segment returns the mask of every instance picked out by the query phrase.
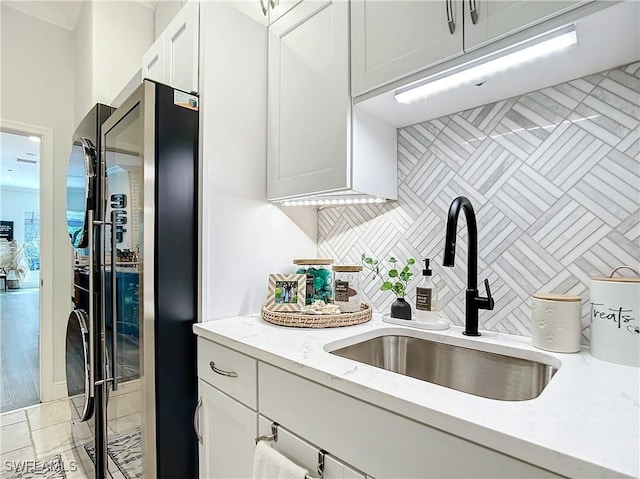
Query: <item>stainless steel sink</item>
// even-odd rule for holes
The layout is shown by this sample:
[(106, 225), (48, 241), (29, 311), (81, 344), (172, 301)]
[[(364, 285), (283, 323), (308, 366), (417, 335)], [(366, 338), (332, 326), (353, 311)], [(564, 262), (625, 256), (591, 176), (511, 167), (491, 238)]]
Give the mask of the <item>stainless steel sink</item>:
[(396, 335), (384, 335), (328, 352), (339, 356), (460, 391), (486, 398), (509, 401), (529, 400), (538, 397), (557, 370), (554, 366), (540, 362), (412, 337)]

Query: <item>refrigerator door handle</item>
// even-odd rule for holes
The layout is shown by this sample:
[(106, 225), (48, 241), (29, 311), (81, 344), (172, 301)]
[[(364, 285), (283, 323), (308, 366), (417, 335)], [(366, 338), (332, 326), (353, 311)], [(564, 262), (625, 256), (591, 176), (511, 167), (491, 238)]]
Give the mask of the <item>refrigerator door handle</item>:
[(199, 444), (203, 444), (203, 438), (200, 432), (199, 424), (200, 420), (200, 410), (202, 406), (203, 401), (203, 397), (200, 397), (196, 406), (194, 413), (193, 425), (195, 434), (199, 443)]
[(89, 323), (88, 327), (89, 333), (89, 356), (88, 360), (89, 366), (89, 397), (95, 397), (95, 364), (94, 360), (95, 348), (95, 344), (94, 301), (94, 268), (95, 264), (94, 251), (94, 210), (88, 210), (87, 213), (88, 226), (89, 262), (89, 309), (88, 313), (89, 319)]
[(112, 391), (118, 391), (117, 362), (117, 325), (119, 317), (118, 310), (117, 279), (116, 262), (117, 264), (117, 249), (116, 244), (117, 236), (116, 217), (117, 213), (116, 210), (112, 210), (110, 215), (111, 233), (111, 275), (112, 307)]

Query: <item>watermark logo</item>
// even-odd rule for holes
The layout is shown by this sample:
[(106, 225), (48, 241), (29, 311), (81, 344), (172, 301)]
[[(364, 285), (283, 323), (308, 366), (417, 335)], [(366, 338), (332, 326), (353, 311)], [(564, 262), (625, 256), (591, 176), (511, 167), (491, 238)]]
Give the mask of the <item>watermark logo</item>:
[(65, 463), (58, 457), (44, 460), (5, 460), (3, 463), (3, 470), (6, 472), (13, 472), (35, 474), (43, 474), (62, 471), (73, 472), (78, 470), (78, 466), (75, 460), (68, 461), (65, 468)]

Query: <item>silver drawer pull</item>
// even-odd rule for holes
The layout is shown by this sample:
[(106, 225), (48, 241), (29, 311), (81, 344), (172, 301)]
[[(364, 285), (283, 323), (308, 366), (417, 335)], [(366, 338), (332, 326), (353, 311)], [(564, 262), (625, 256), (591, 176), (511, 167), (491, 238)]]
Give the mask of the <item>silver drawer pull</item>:
[(235, 372), (225, 371), (217, 368), (212, 360), (209, 364), (214, 373), (221, 375), (234, 378), (238, 377), (238, 374)]
[(200, 410), (202, 406), (204, 398), (200, 397), (194, 412), (194, 417), (193, 421), (194, 431), (197, 439), (200, 444), (203, 444), (203, 438), (200, 432), (199, 424), (200, 420)]

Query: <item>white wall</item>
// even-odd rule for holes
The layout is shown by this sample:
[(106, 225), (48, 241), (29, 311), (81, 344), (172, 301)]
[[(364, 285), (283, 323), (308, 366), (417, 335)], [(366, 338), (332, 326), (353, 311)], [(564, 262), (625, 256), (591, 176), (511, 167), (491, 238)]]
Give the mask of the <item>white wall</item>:
[(101, 1), (97, 2), (83, 2), (75, 32), (75, 54), (76, 68), (75, 77), (78, 86), (75, 97), (75, 126), (79, 123), (87, 112), (98, 102), (109, 104), (127, 84), (132, 77), (141, 67), (143, 55), (153, 43), (154, 35), (154, 11), (141, 2), (129, 1)]
[(141, 66), (143, 56), (152, 44), (154, 39), (154, 12), (142, 2), (132, 1), (99, 1), (93, 3), (94, 16), (93, 29), (93, 95), (94, 103), (99, 102), (109, 104), (117, 95)]
[(201, 52), (200, 59), (201, 110), (200, 114), (202, 177), (202, 321), (258, 312), (266, 297), (269, 273), (293, 272), (292, 259), (298, 257), (316, 257), (317, 226), (315, 211), (296, 211), (297, 218), (291, 218), (280, 209), (266, 202), (266, 106), (267, 32), (265, 27), (255, 22), (224, 2), (202, 2), (200, 17)]
[(27, 210), (34, 210), (39, 211), (40, 207), (39, 202), (39, 190), (20, 188), (14, 188), (3, 186), (0, 189), (0, 220), (5, 221), (14, 221), (14, 237), (19, 247), (24, 241), (24, 212)]
[(72, 32), (26, 15), (5, 6), (1, 6), (0, 34), (1, 42), (0, 56), (2, 80), (0, 85), (1, 115), (2, 119), (50, 128), (53, 130), (53, 176), (49, 179), (53, 185), (53, 243), (53, 276), (48, 287), (52, 289), (55, 300), (52, 317), (54, 337), (53, 378), (55, 383), (65, 382), (64, 349), (67, 319), (70, 309), (72, 255), (66, 227), (65, 209), (66, 201), (66, 174), (73, 130), (74, 98), (74, 36)]
[(92, 33), (93, 2), (82, 2), (82, 6), (79, 15), (74, 32), (75, 54), (75, 104), (74, 125), (77, 126), (95, 103), (93, 100), (92, 65), (93, 40)]

